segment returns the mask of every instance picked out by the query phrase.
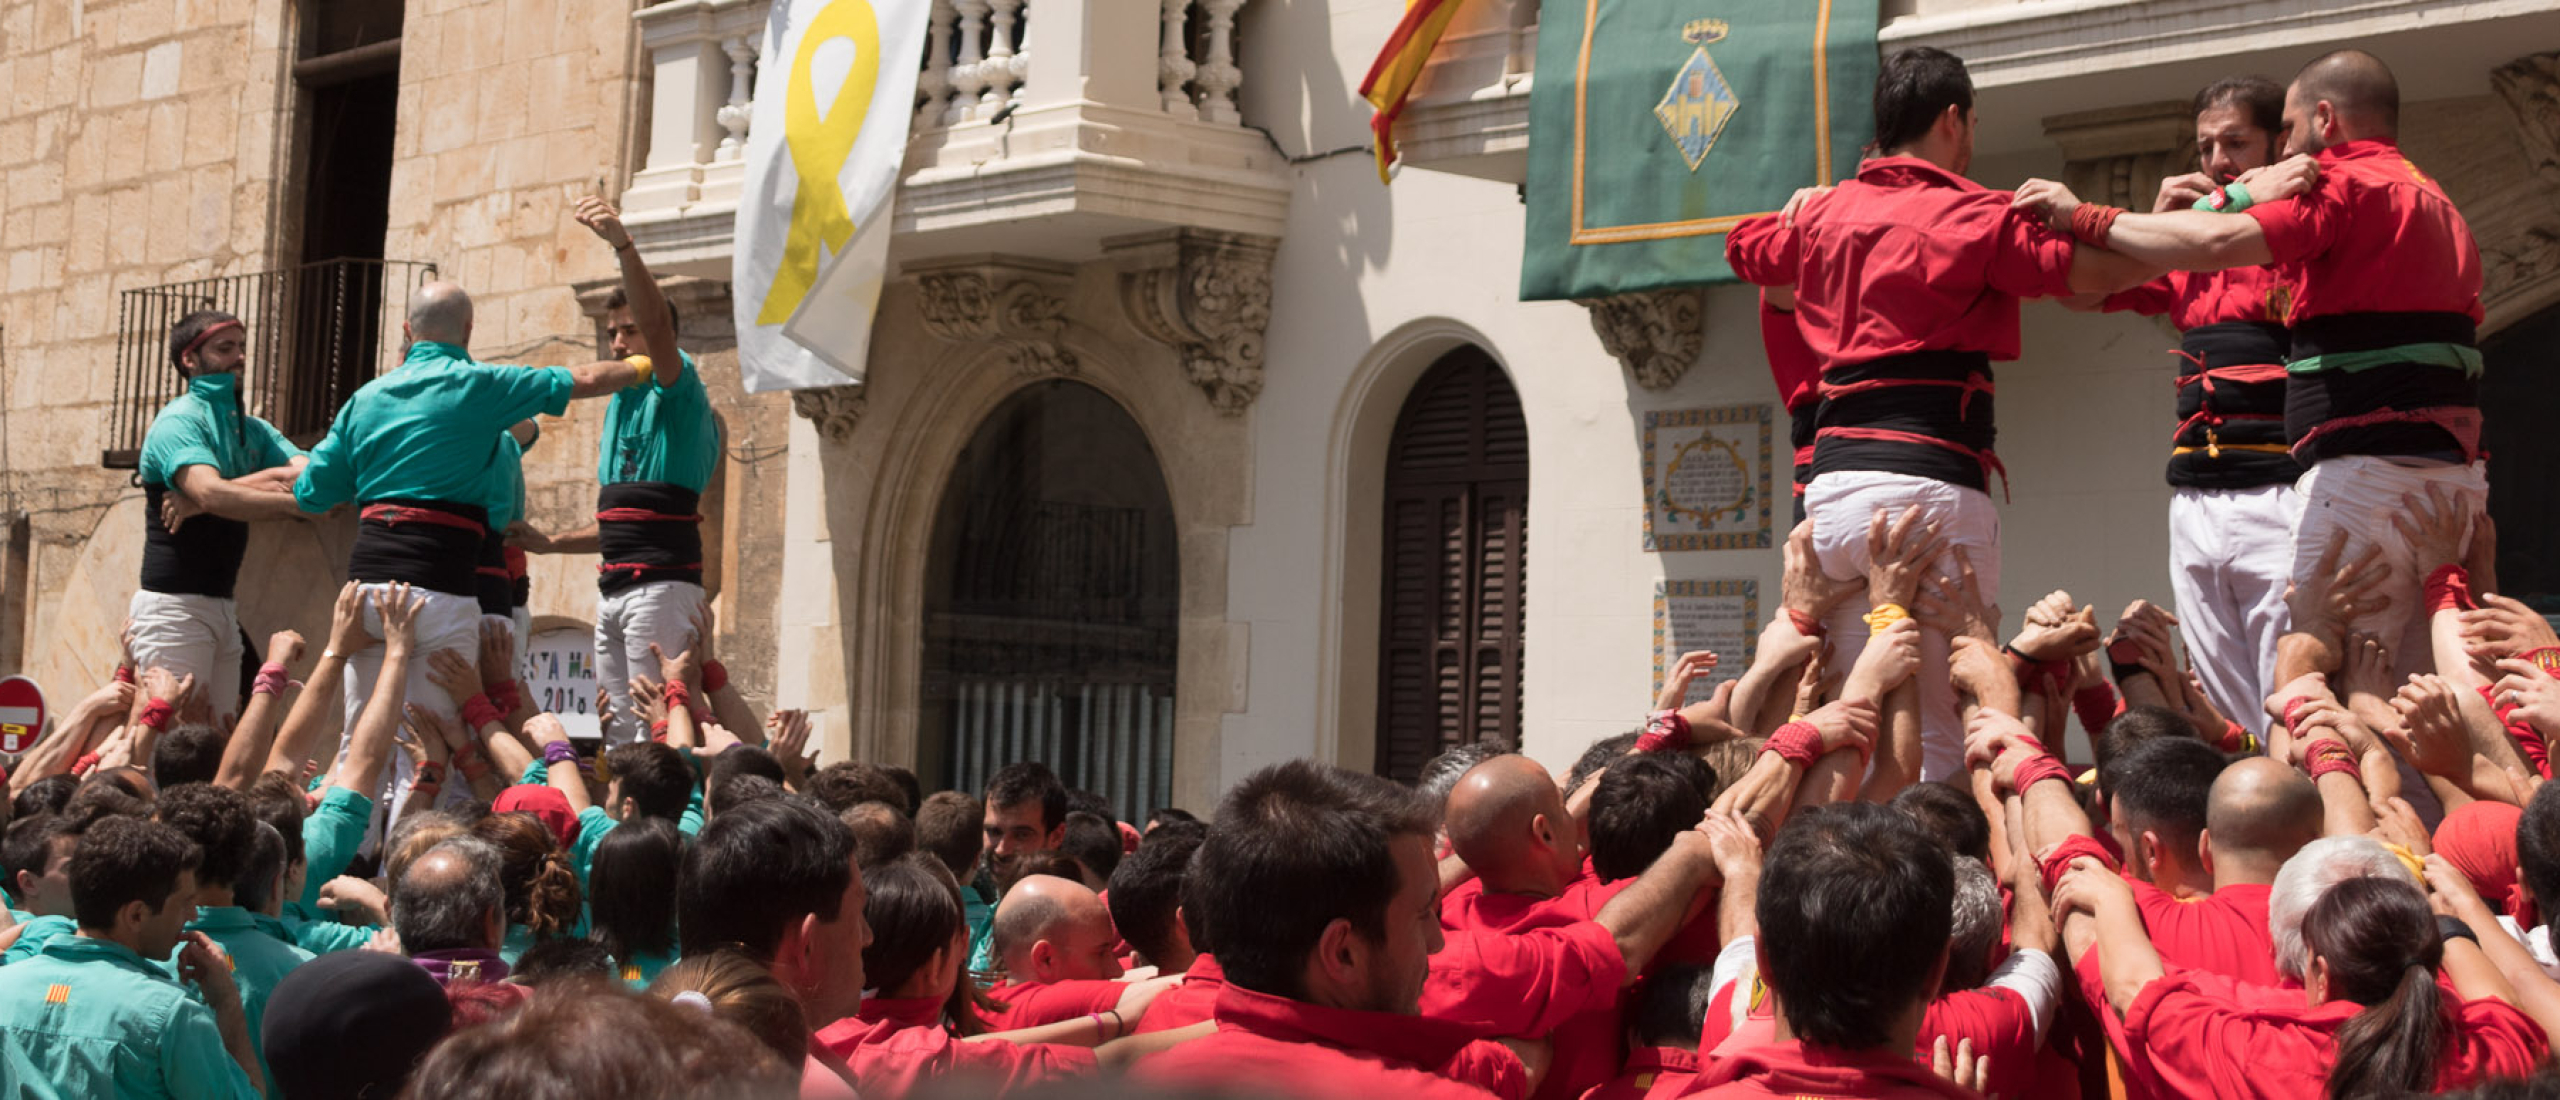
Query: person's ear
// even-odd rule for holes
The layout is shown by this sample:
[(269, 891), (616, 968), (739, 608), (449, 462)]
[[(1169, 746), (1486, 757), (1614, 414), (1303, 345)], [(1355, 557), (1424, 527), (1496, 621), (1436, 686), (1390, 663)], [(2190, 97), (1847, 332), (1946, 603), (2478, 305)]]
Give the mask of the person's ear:
[(1356, 989), (1366, 986), (1361, 976), (1365, 974), (1368, 945), (1365, 940), (1347, 919), (1337, 918), (1327, 924), (1320, 936), (1316, 956), (1326, 978), (1339, 988)]
[(1063, 836), (1064, 826), (1062, 822), (1048, 832), (1045, 846), (1049, 849), (1055, 849), (1063, 845)]
[(1052, 942), (1046, 939), (1041, 939), (1032, 944), (1028, 953), (1027, 960), (1035, 976), (1043, 976), (1051, 970), (1059, 953)]
[(2198, 857), (2200, 870), (2209, 880), (2213, 873), (2213, 865), (2212, 846), (2210, 829), (2200, 831), (2198, 843)]

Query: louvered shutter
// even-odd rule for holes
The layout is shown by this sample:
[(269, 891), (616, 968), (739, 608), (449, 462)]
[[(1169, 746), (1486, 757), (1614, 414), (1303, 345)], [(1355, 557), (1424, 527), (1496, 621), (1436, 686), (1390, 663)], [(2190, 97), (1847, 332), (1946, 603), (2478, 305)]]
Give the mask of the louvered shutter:
[(1430, 757), (1459, 742), (1518, 737), (1527, 496), (1527, 437), (1517, 397), (1503, 371), (1478, 349), (1464, 348), (1446, 355), (1417, 383), (1401, 411), (1390, 451), (1386, 478), (1376, 770), (1382, 775), (1410, 781)]

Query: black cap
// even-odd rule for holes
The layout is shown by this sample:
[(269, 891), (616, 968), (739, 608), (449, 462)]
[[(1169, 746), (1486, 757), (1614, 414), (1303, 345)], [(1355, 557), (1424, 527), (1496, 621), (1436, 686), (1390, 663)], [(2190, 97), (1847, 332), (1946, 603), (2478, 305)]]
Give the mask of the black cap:
[(286, 1100), (330, 1100), (395, 1097), (421, 1058), (445, 1036), (453, 1014), (442, 989), (420, 966), (403, 957), (372, 951), (350, 950), (322, 955), (293, 969), (270, 993), (262, 1024), (262, 1048), (273, 1078), (270, 1093)]

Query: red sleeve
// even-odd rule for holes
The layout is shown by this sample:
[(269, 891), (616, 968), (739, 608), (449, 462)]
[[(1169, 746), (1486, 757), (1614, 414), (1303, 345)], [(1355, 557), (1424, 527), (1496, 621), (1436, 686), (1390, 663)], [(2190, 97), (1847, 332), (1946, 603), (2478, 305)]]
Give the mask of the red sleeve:
[(2104, 297), (2101, 308), (2106, 312), (2133, 312), (2146, 316), (2160, 316), (2172, 311), (2176, 302), (2176, 293), (2167, 275), (2150, 282)]
[(2174, 973), (2146, 984), (2129, 1008), (2122, 1023), (2126, 1043), (2140, 1052), (2169, 1095), (2291, 1097), (2313, 1100), (2324, 1095), (2324, 1075), (2335, 1053), (2325, 1037), (2310, 1027), (2294, 1024), (2267, 1013), (2254, 1012), (2204, 991), (2183, 975)]
[(1765, 292), (1761, 298), (1760, 317), (1764, 346), (1774, 381), (1783, 405), (1792, 410), (1816, 394), (1822, 366), (1804, 336), (1793, 311), (1778, 309), (1770, 305)]
[[(2548, 1053), (2549, 1044), (2543, 1029), (2515, 1008), (2502, 1001), (2485, 999), (2464, 1002), (2460, 1008), (2461, 1026), (2456, 1063), (2439, 1069), (2438, 1088), (2464, 1087), (2489, 1078), (2525, 1077), (2532, 1075)], [(2454, 1080), (2456, 1073), (2464, 1074), (2462, 1080)]]
[(1773, 214), (1748, 219), (1735, 226), (1727, 235), (1726, 258), (1736, 275), (1749, 282), (1764, 286), (1793, 286), (1799, 278), (1801, 235), (1796, 228), (1783, 225), (1779, 217)]
[(2122, 708), (2112, 685), (2102, 682), (2089, 688), (2080, 690), (2073, 695), (2072, 705), (2084, 729), (2093, 736), (2101, 732), (2110, 721), (2121, 712)]
[(1006, 1023), (1006, 1031), (1031, 1028), (1101, 1012), (1114, 1008), (1129, 986), (1119, 982), (1102, 980), (1076, 980), (1031, 987), (1020, 993), (1019, 999), (1012, 1000)]
[(1507, 935), (1453, 933), (1442, 951), (1432, 957), (1420, 1006), (1423, 1016), (1484, 1025), (1487, 1035), (1539, 1038), (1578, 1014), (1614, 1004), (1628, 971), (1612, 935), (1596, 922), (1584, 921)]
[(2290, 263), (2323, 253), (2333, 244), (2342, 216), (2339, 201), (2339, 188), (2343, 186), (2331, 177), (2325, 177), (2312, 191), (2294, 198), (2253, 205), (2242, 213), (2257, 220), (2275, 263)]
[(1477, 1040), (1466, 1045), (1437, 1071), (1440, 1075), (1456, 1082), (1481, 1089), (1505, 1100), (1524, 1100), (1529, 1091), (1526, 1068), (1516, 1054), (1499, 1043), (1487, 1040)]
[(1971, 989), (1944, 996), (1930, 1005), (1919, 1037), (1918, 1050), (1925, 1054), (1938, 1036), (1946, 1037), (1951, 1046), (1971, 1038), (1976, 1053), (1990, 1059), (1991, 1075), (1986, 1094), (2006, 1096), (2030, 1096), (2037, 1070), (2034, 1056), (2039, 1045), (2032, 1014), (2023, 996), (2008, 989)]
[(2072, 293), (2069, 282), (2074, 242), (2048, 228), (2042, 221), (2021, 211), (2005, 209), (2006, 193), (1996, 196), (2004, 205), (1985, 279), (1992, 288), (2021, 298), (2067, 297)]
[(2073, 859), (2084, 857), (2096, 858), (2113, 870), (2120, 864), (2094, 837), (2076, 834), (2063, 839), (2052, 852), (2040, 859), (2039, 868), (2046, 892), (2050, 895)]

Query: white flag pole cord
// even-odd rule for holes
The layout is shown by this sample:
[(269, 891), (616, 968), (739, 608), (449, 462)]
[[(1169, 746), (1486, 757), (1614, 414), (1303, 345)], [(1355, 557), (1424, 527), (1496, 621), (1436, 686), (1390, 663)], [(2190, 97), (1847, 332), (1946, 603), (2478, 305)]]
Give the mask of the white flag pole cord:
[(752, 109), (743, 191), (734, 233), (733, 283), (742, 380), (750, 393), (848, 384), (862, 381), (874, 309), (887, 274), (888, 225), (909, 127), (930, 5), (899, 0), (777, 0), (770, 15)]

